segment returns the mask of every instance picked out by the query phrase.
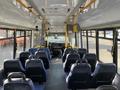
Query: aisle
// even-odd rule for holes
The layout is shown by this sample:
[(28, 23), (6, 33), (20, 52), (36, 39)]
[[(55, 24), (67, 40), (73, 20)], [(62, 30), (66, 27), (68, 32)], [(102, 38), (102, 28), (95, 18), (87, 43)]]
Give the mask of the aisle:
[(47, 77), (47, 81), (45, 86), (45, 90), (67, 90), (67, 87), (65, 81), (65, 75), (63, 70), (62, 61), (61, 59), (54, 59), (51, 61), (50, 70), (48, 72)]

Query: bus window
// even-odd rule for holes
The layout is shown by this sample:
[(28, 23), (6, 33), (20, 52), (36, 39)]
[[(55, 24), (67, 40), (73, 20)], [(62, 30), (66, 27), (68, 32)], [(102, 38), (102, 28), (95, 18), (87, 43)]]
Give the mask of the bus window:
[(97, 44), (95, 42), (95, 38), (89, 37), (89, 53), (96, 53), (96, 48), (95, 44)]
[(113, 43), (112, 45), (112, 40), (110, 40), (100, 39), (99, 42), (99, 49), (100, 53), (99, 57), (100, 55), (100, 60), (102, 60), (102, 62), (107, 63), (112, 63), (113, 62), (113, 58), (111, 52), (112, 47)]
[[(10, 31), (0, 29), (0, 52), (3, 52), (1, 53), (0, 54), (0, 69), (2, 67), (4, 60), (9, 58), (10, 60), (13, 56), (13, 37), (12, 39), (13, 35), (13, 30), (8, 30)], [(9, 32), (10, 32), (10, 33), (9, 34)]]

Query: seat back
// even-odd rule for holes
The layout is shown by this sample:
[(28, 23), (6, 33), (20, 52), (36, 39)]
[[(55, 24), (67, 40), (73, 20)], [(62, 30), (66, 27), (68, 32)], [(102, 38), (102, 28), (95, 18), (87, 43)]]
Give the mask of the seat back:
[(35, 53), (35, 58), (40, 59), (42, 60), (44, 65), (45, 69), (49, 69), (49, 60), (45, 51), (39, 51)]
[(39, 49), (37, 48), (31, 48), (30, 47), (29, 52), (31, 55), (35, 55), (35, 52)]
[(25, 71), (23, 67), (22, 66), (21, 62), (18, 60), (10, 60), (8, 59), (4, 61), (4, 73), (6, 77), (10, 72), (24, 72)]
[(50, 61), (52, 57), (51, 54), (51, 53), (49, 49), (50, 48), (41, 48), (37, 51), (45, 51), (46, 52), (49, 59)]
[(101, 85), (103, 86), (99, 86), (96, 90), (119, 90), (116, 86), (110, 85)]
[(87, 52), (88, 51), (84, 48), (80, 48), (79, 47), (78, 52), (79, 53), (81, 60), (83, 57)]
[(34, 90), (34, 88), (33, 83), (30, 79), (26, 78), (24, 74), (20, 72), (12, 72), (14, 73), (10, 73), (8, 76), (8, 77), (4, 82), (3, 86), (4, 90)]
[(118, 90), (120, 90), (120, 75), (118, 74), (116, 74), (114, 79), (113, 80), (112, 84), (118, 88)]
[(63, 64), (64, 71), (67, 73), (70, 71), (71, 65), (75, 63), (76, 61), (80, 59), (80, 58), (79, 54), (75, 53), (72, 53), (68, 54), (64, 63)]
[(95, 70), (92, 75), (93, 79), (95, 83), (95, 85), (98, 85), (96, 86), (101, 85), (108, 85), (112, 84), (112, 80), (113, 80), (116, 74), (116, 65), (112, 63), (103, 63), (105, 64), (101, 63), (98, 63), (95, 69)]
[(25, 63), (28, 58), (29, 58), (30, 54), (29, 52), (25, 51), (20, 53), (19, 58), (24, 68), (25, 68)]
[(68, 88), (71, 89), (79, 89), (88, 88), (89, 83), (91, 76), (91, 68), (89, 64), (85, 63), (80, 63), (78, 64), (73, 64), (70, 71), (69, 75), (68, 75), (66, 80)]
[(95, 69), (96, 63), (97, 62), (97, 58), (95, 54), (91, 53), (87, 54), (86, 53), (83, 57), (83, 61), (85, 58), (87, 61), (91, 66), (92, 73)]
[(46, 81), (46, 73), (42, 60), (38, 59), (30, 59), (32, 60), (27, 60), (26, 63), (26, 73), (27, 77), (31, 78), (33, 81), (44, 82)]
[(62, 58), (62, 62), (66, 62), (65, 61), (67, 54), (68, 54), (74, 50), (71, 48), (65, 48), (63, 54)]

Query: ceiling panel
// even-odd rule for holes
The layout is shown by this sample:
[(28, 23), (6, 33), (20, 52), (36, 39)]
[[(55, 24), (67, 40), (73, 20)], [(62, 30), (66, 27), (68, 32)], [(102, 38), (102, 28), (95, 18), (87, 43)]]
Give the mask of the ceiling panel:
[(26, 12), (22, 9), (17, 7), (13, 4), (13, 0), (0, 0), (0, 20), (1, 24), (5, 23), (3, 24), (7, 23), (11, 25), (13, 24), (14, 25), (23, 26), (33, 28), (34, 24), (35, 20), (34, 22), (35, 17), (33, 16), (31, 16)]
[(99, 26), (100, 27), (109, 27), (113, 26), (118, 25), (118, 21), (120, 24), (119, 20), (120, 22), (120, 11), (119, 13), (120, 7), (120, 0), (99, 0), (99, 4), (98, 4), (97, 8), (89, 10), (88, 12), (84, 13), (79, 16), (79, 23), (82, 29), (83, 28), (94, 27), (94, 28)]

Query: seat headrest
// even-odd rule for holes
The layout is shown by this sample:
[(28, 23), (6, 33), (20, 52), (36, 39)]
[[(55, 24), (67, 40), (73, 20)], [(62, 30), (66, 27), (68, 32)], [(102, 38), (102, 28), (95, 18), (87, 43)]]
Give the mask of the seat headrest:
[(69, 54), (68, 54), (66, 58), (69, 59), (78, 59), (79, 61), (80, 57), (79, 54), (75, 53), (71, 53)]
[(99, 63), (96, 65), (96, 69), (95, 70), (99, 71), (99, 73), (105, 72), (109, 72), (116, 73), (116, 65), (112, 63)]
[(30, 54), (29, 52), (25, 51), (20, 53), (20, 58), (28, 58)]
[(24, 70), (20, 61), (18, 60), (12, 60), (6, 59), (4, 62), (4, 72), (7, 74), (11, 72), (13, 72), (24, 71)]
[(30, 54), (34, 55), (35, 53), (38, 49), (39, 48), (30, 48), (29, 51)]
[(34, 90), (34, 88), (33, 83), (30, 79), (26, 78), (24, 74), (20, 72), (13, 72), (9, 74), (7, 79), (5, 80), (3, 85), (4, 89), (5, 90)]
[(87, 72), (91, 74), (91, 68), (89, 64), (85, 63), (80, 63), (78, 64), (73, 64), (71, 68), (71, 72), (74, 73), (83, 73)]
[(84, 48), (80, 48), (79, 47), (78, 52), (84, 53), (83, 52), (87, 53), (87, 50)]
[(30, 59), (32, 60), (27, 60), (25, 66), (27, 67), (25, 68), (32, 67), (44, 67), (43, 63), (41, 59)]
[(37, 58), (42, 57), (47, 57), (47, 55), (45, 51), (39, 51), (35, 53), (35, 57)]
[(13, 72), (9, 73), (7, 77), (10, 82), (12, 78), (22, 78), (24, 81), (26, 78), (26, 77), (24, 73), (20, 72)]
[(90, 59), (94, 60), (97, 60), (96, 54), (92, 53), (87, 53), (89, 54), (85, 54), (83, 57), (83, 59), (85, 59), (92, 60)]
[(73, 52), (73, 48), (66, 48), (64, 51), (65, 54), (67, 54), (71, 52), (72, 50)]

